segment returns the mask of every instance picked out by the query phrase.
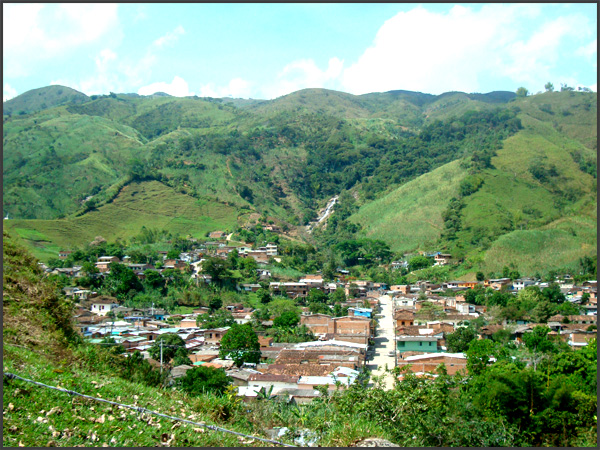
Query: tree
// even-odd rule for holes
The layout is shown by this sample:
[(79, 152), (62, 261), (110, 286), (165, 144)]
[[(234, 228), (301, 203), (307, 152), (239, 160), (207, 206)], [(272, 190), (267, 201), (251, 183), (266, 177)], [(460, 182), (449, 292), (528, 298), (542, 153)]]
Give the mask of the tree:
[(308, 304), (309, 310), (310, 312), (314, 314), (325, 314), (330, 315), (332, 312), (329, 306), (328, 307), (325, 303), (317, 302), (311, 302)]
[(476, 280), (480, 282), (485, 280), (485, 276), (483, 272), (479, 271), (476, 274)]
[(345, 302), (346, 300), (345, 290), (341, 287), (337, 287), (335, 291), (331, 292), (329, 295), (329, 302), (332, 304)]
[(431, 264), (431, 260), (424, 256), (420, 255), (414, 257), (409, 260), (409, 269), (412, 271), (422, 269), (430, 266)]
[(144, 284), (149, 287), (156, 289), (163, 288), (165, 285), (165, 281), (162, 275), (158, 271), (149, 269), (144, 271), (145, 278), (144, 280)]
[(197, 326), (206, 329), (218, 328), (230, 326), (236, 323), (231, 312), (225, 309), (217, 309), (213, 314), (208, 313), (202, 314), (197, 317)]
[(267, 289), (259, 288), (256, 293), (260, 302), (263, 304), (268, 304), (272, 299), (270, 293)]
[(181, 349), (187, 352), (185, 348), (185, 342), (179, 335), (172, 333), (168, 333), (158, 337), (155, 341), (152, 347), (148, 350), (151, 357), (159, 362), (161, 358), (161, 341), (162, 343), (162, 350), (163, 362), (167, 362), (167, 363), (173, 359), (179, 349)]
[(227, 265), (225, 261), (219, 258), (213, 257), (208, 257), (202, 264), (202, 271), (212, 277), (212, 282), (219, 286), (223, 285), (225, 281), (229, 280), (231, 276), (231, 272), (228, 270)]
[(448, 334), (446, 338), (446, 344), (449, 352), (457, 353), (460, 352), (465, 352), (469, 347), (469, 345), (477, 336), (474, 330), (470, 327), (462, 327), (457, 329), (452, 333)]
[(498, 360), (500, 357), (504, 357), (507, 353), (501, 344), (499, 344), (488, 339), (484, 339), (480, 340), (472, 340), (466, 352), (467, 360), (467, 369), (470, 375), (479, 375), (483, 372), (490, 361), (490, 358), (494, 357)]
[(214, 296), (210, 299), (209, 304), (210, 313), (220, 309), (222, 307), (223, 303), (220, 297), (218, 296)]
[(312, 288), (311, 288), (308, 293), (307, 299), (309, 303), (315, 302), (318, 303), (324, 303), (326, 302), (328, 298), (326, 294), (322, 291), (318, 289)]
[(524, 333), (522, 339), (526, 346), (530, 351), (534, 353), (543, 352), (552, 352), (555, 348), (554, 344), (548, 339), (548, 334), (551, 330), (547, 326), (538, 326), (533, 327), (532, 332)]
[(540, 323), (546, 323), (551, 316), (556, 312), (552, 304), (545, 300), (542, 300), (535, 306), (531, 312), (531, 316), (534, 321)]
[(110, 273), (105, 278), (104, 286), (114, 295), (118, 296), (123, 296), (131, 291), (143, 291), (143, 286), (142, 284), (131, 268), (119, 263), (111, 262), (109, 266)]
[(230, 355), (235, 364), (239, 367), (245, 362), (256, 363), (260, 362), (260, 345), (256, 334), (249, 323), (241, 325), (234, 323), (231, 327), (225, 334), (222, 339), (219, 353), (219, 357), (224, 358)]
[(193, 396), (198, 396), (208, 392), (214, 393), (221, 396), (225, 391), (227, 387), (233, 381), (227, 375), (223, 369), (210, 367), (199, 366), (189, 370), (178, 381), (179, 387), (184, 391)]
[(273, 324), (276, 327), (285, 327), (290, 328), (296, 326), (300, 321), (300, 316), (297, 312), (293, 311), (286, 311), (279, 316), (274, 319)]
[(516, 92), (517, 99), (518, 98), (522, 98), (526, 97), (529, 93), (527, 89), (523, 87), (519, 87)]
[(175, 367), (181, 365), (192, 365), (192, 362), (188, 355), (188, 352), (186, 348), (182, 347), (178, 348), (177, 348), (174, 356), (172, 360), (172, 366)]
[(554, 91), (554, 87), (552, 83), (551, 82), (547, 82), (544, 87), (545, 87), (546, 92), (552, 92)]
[(565, 301), (565, 297), (561, 290), (557, 282), (552, 282), (548, 287), (544, 288), (541, 292), (543, 297), (545, 297), (549, 302), (554, 303), (561, 303)]
[(178, 259), (180, 255), (180, 253), (178, 249), (172, 248), (167, 253), (167, 259)]

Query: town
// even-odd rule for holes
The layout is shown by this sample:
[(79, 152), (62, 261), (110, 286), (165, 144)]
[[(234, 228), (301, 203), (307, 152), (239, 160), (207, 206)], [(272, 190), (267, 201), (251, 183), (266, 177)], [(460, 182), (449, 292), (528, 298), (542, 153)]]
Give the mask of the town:
[[(52, 268), (39, 262), (48, 275), (68, 277), (70, 285), (63, 287), (63, 293), (75, 301), (74, 326), (90, 343), (119, 347), (126, 356), (138, 352), (153, 366), (165, 373), (167, 384), (174, 384), (194, 367), (223, 369), (238, 396), (248, 400), (265, 393), (298, 403), (307, 402), (321, 395), (323, 387), (330, 391), (346, 388), (366, 373), (389, 389), (408, 372), (427, 378), (436, 378), (441, 366), (450, 375), (468, 372), (466, 351), (471, 340), (489, 340), (512, 344), (516, 350), (526, 348), (527, 335), (543, 329), (546, 338), (573, 349), (585, 346), (596, 336), (597, 284), (594, 279), (577, 283), (567, 274), (548, 281), (522, 277), (440, 282), (420, 280), (411, 284), (390, 285), (350, 276), (350, 271), (338, 267), (328, 281), (320, 271), (303, 275), (292, 281), (281, 281), (266, 267), (281, 259), (275, 242), (260, 246), (248, 244), (231, 245), (224, 231), (209, 233), (207, 242), (194, 241), (190, 248), (174, 257), (173, 252), (161, 251), (155, 263), (133, 263), (130, 256), (99, 255), (94, 264)], [(140, 283), (156, 278), (167, 284), (166, 274), (178, 273), (196, 288), (214, 292), (217, 284), (223, 282), (214, 267), (235, 258), (238, 267), (249, 268), (256, 283), (237, 283), (231, 289), (237, 293), (232, 302), (223, 302), (220, 298), (206, 306), (169, 309), (151, 304), (145, 307), (127, 306), (115, 297), (100, 294), (91, 287), (78, 286), (83, 278), (107, 279), (113, 270), (128, 268)], [(230, 330), (246, 323), (258, 337), (258, 346), (245, 352), (246, 358), (232, 357), (237, 349), (223, 349), (222, 342)], [(547, 297), (554, 308), (531, 307), (526, 313), (515, 313), (517, 299), (526, 303), (528, 296)], [(450, 263), (451, 255), (438, 252), (419, 256), (431, 258), (433, 264), (443, 266)], [(408, 261), (392, 261), (387, 268), (392, 271), (408, 270)], [(72, 260), (72, 251), (59, 251), (58, 260)], [(183, 353), (166, 350), (175, 342), (183, 349)], [(530, 355), (528, 364), (536, 364), (535, 355)], [(268, 307), (280, 303), (282, 308)]]

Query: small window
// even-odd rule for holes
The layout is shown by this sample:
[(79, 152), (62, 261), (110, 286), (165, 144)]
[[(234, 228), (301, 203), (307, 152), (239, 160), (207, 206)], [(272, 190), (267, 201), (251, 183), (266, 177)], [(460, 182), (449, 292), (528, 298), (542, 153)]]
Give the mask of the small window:
[(419, 342), (419, 346), (422, 346), (424, 344), (421, 342)]

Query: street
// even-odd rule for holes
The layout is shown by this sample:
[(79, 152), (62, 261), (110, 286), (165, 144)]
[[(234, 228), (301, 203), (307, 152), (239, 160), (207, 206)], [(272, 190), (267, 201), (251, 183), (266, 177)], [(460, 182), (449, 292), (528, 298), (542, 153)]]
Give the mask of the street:
[(395, 359), (393, 355), (395, 342), (394, 337), (393, 306), (393, 299), (388, 295), (384, 295), (379, 298), (381, 307), (381, 317), (377, 318), (377, 324), (374, 350), (375, 354), (372, 360), (368, 361), (367, 366), (372, 372), (372, 376), (376, 376), (385, 375), (385, 389), (392, 389), (394, 385), (393, 375), (385, 373), (386, 364), (389, 369), (395, 367)]

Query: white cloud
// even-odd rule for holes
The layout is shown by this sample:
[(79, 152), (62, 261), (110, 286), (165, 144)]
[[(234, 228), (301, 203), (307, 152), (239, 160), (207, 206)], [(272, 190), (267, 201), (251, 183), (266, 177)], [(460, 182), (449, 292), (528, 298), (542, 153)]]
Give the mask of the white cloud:
[(13, 98), (17, 96), (17, 92), (10, 84), (6, 83), (5, 84), (3, 90), (3, 102), (4, 102)]
[(153, 45), (160, 48), (166, 45), (169, 45), (175, 42), (180, 38), (178, 37), (182, 35), (186, 32), (180, 24), (172, 31), (168, 32), (163, 36), (160, 37), (153, 42)]
[(5, 76), (11, 77), (24, 76), (31, 72), (36, 63), (40, 60), (62, 56), (66, 53), (109, 36), (116, 36), (115, 28), (118, 24), (118, 4), (3, 4), (3, 41)]
[(200, 91), (198, 95), (202, 97), (206, 97), (221, 98), (225, 97), (242, 98), (248, 98), (250, 91), (250, 83), (242, 78), (234, 78), (225, 86), (215, 86), (213, 82), (200, 87)]
[(191, 92), (190, 93), (188, 84), (185, 80), (178, 76), (174, 76), (172, 83), (160, 82), (156, 82), (146, 86), (141, 87), (138, 91), (138, 94), (143, 95), (149, 95), (153, 94), (157, 92), (162, 92), (178, 97), (191, 96), (195, 94)]
[(356, 63), (345, 69), (341, 77), (341, 83), (344, 89), (355, 94), (400, 89), (415, 90), (434, 94), (454, 90), (473, 92), (479, 91), (480, 81), (483, 77), (509, 76), (515, 83), (531, 83), (540, 84), (541, 80), (547, 80), (551, 70), (556, 64), (558, 47), (566, 36), (583, 37), (589, 32), (589, 19), (579, 14), (573, 14), (545, 23), (526, 40), (524, 36), (531, 34), (531, 29), (540, 13), (540, 5), (512, 4), (486, 4), (477, 11), (469, 6), (456, 5), (446, 13), (431, 12), (420, 6), (407, 12), (401, 12), (384, 23), (378, 32), (371, 47), (364, 52)]
[(597, 50), (597, 39), (593, 40), (586, 45), (579, 47), (575, 52), (576, 55), (582, 56), (590, 60), (596, 60)]
[(106, 71), (109, 62), (116, 59), (117, 55), (113, 51), (109, 49), (103, 49), (98, 56), (95, 61), (97, 66), (100, 71)]
[(294, 61), (284, 67), (282, 71), (278, 74), (277, 81), (271, 86), (264, 88), (264, 93), (267, 98), (273, 98), (288, 94), (295, 91), (306, 88), (318, 88), (331, 87), (343, 72), (343, 61), (335, 57), (329, 59), (327, 68), (323, 70), (318, 67), (314, 60), (310, 59), (305, 59)]

